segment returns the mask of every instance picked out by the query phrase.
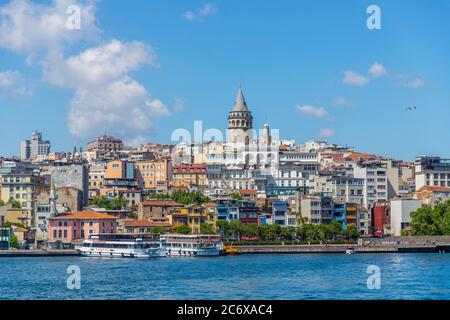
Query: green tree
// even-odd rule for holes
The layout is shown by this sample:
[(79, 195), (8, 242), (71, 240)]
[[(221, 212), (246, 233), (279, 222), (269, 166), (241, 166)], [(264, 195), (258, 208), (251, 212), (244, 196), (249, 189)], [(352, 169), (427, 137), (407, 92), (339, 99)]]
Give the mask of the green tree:
[(103, 208), (107, 210), (121, 210), (126, 207), (128, 203), (127, 200), (121, 197), (117, 197), (113, 199), (110, 199), (104, 196), (100, 197), (98, 197), (92, 200), (91, 204), (95, 205), (101, 208)]
[(355, 225), (349, 225), (345, 231), (345, 234), (346, 238), (351, 239), (357, 239), (360, 235), (360, 234), (357, 229)]
[(167, 229), (162, 227), (152, 227), (151, 232), (155, 234), (162, 234), (167, 233)]
[(248, 237), (254, 237), (258, 236), (258, 225), (255, 223), (244, 223), (241, 225), (242, 233), (242, 234)]
[(183, 224), (178, 226), (177, 226), (174, 228), (176, 233), (183, 234), (189, 234), (191, 233), (191, 229), (187, 224)]
[(12, 208), (21, 209), (22, 207), (21, 202), (17, 200), (11, 200), (11, 202)]
[(203, 223), (200, 226), (200, 230), (201, 234), (216, 234), (216, 230), (209, 224)]
[(171, 198), (171, 196), (167, 193), (151, 193), (146, 197), (151, 200), (151, 199), (160, 200), (170, 200)]
[(244, 200), (244, 198), (241, 194), (236, 192), (237, 193), (233, 193), (231, 196), (232, 199), (239, 200)]
[(448, 202), (444, 205), (437, 205), (433, 208), (428, 205), (424, 205), (415, 211), (411, 213), (411, 221), (410, 225), (412, 230), (412, 235), (418, 236), (422, 235), (427, 235), (431, 236), (435, 235), (450, 234), (448, 228), (449, 227), (448, 220), (449, 211), (448, 207), (450, 202), (446, 201)]
[(10, 247), (19, 249), (19, 244), (17, 236), (13, 233), (12, 232), (10, 239)]

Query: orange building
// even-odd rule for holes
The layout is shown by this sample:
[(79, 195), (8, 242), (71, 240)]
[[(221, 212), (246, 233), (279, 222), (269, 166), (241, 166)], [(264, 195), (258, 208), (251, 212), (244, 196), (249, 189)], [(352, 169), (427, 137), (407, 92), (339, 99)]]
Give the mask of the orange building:
[(136, 176), (136, 180), (139, 187), (143, 189), (155, 191), (163, 191), (167, 190), (168, 184), (170, 180), (172, 180), (172, 161), (168, 159), (164, 159), (159, 161), (138, 161), (134, 163), (134, 165)]
[[(106, 196), (110, 198), (114, 198), (122, 196), (125, 197), (124, 194), (134, 194), (140, 192), (140, 190), (136, 190), (137, 188), (137, 183), (135, 179), (135, 175), (133, 163), (128, 161), (117, 160), (113, 160), (108, 162), (105, 170), (104, 177), (103, 185), (100, 191), (100, 196)], [(138, 204), (137, 200), (134, 204)]]

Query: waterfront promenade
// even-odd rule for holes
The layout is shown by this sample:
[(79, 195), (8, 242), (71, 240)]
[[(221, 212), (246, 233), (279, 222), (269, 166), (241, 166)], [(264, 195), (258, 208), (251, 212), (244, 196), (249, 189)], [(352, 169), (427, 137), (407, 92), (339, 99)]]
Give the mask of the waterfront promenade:
[[(416, 237), (410, 237), (391, 237), (380, 239), (360, 239), (357, 244), (352, 245), (348, 244), (327, 244), (293, 245), (235, 245), (234, 248), (236, 248), (239, 254), (310, 254), (314, 253), (321, 254), (327, 254), (345, 253), (350, 246), (355, 249), (356, 253), (450, 253), (450, 236), (438, 236)], [(76, 250), (6, 250), (0, 252), (0, 257), (44, 257), (67, 256), (77, 256)]]
[(71, 256), (76, 256), (77, 254), (78, 253), (74, 250), (0, 250), (0, 258), (5, 257), (50, 257)]
[(443, 253), (450, 252), (450, 237), (446, 236), (428, 236), (424, 237), (412, 236), (407, 237), (392, 237), (380, 239), (360, 239), (357, 244), (353, 245), (345, 244), (287, 245), (252, 245), (234, 246), (240, 254), (273, 253), (345, 253), (350, 246), (355, 249), (357, 253)]

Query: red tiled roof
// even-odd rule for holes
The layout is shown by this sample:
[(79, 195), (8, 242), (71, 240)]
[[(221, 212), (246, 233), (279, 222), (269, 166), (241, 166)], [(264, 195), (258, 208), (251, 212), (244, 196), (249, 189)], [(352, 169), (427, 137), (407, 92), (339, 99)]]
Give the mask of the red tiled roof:
[(239, 193), (242, 195), (253, 195), (257, 194), (257, 191), (256, 190), (246, 189), (242, 189), (238, 191), (240, 192)]
[(92, 220), (97, 219), (111, 219), (116, 220), (116, 217), (104, 213), (92, 211), (83, 211), (79, 212), (72, 212), (68, 214), (63, 215), (56, 217), (52, 217), (48, 219), (69, 219), (73, 220), (82, 219), (88, 219)]
[(437, 186), (424, 186), (417, 191), (418, 192), (425, 192), (429, 191), (434, 192), (450, 192), (450, 188), (449, 187)]
[(125, 220), (123, 223), (124, 227), (152, 227), (154, 223), (151, 222), (147, 220)]

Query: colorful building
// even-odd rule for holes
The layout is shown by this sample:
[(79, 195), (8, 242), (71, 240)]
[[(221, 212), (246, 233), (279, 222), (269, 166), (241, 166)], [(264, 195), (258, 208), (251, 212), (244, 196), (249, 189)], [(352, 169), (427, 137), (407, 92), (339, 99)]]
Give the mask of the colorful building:
[(111, 216), (103, 213), (91, 211), (82, 211), (80, 212), (73, 212), (69, 214), (49, 218), (49, 245), (52, 247), (71, 247), (74, 242), (81, 242), (81, 240), (87, 239), (90, 235), (102, 233), (115, 233), (116, 229), (116, 217)]
[(154, 228), (158, 227), (159, 228), (169, 228), (172, 226), (168, 223), (163, 223), (153, 222), (146, 220), (125, 220), (121, 222), (120, 221), (117, 230), (119, 232), (131, 234), (143, 234), (152, 233), (153, 229)]
[(5, 203), (10, 203), (14, 201), (20, 203), (21, 209), (26, 211), (29, 218), (30, 225), (34, 225), (35, 201), (36, 197), (41, 191), (45, 189), (45, 182), (44, 178), (31, 174), (18, 174), (13, 173), (2, 175), (1, 192), (1, 200)]
[(104, 177), (103, 186), (100, 190), (100, 195), (105, 196), (111, 198), (115, 198), (123, 195), (123, 193), (129, 192), (137, 189), (138, 185), (135, 179), (135, 175), (133, 163), (128, 161), (117, 160), (113, 160), (108, 162), (106, 168)]
[(159, 161), (138, 161), (134, 163), (134, 166), (136, 175), (136, 179), (139, 187), (145, 190), (152, 192), (163, 192), (167, 191), (169, 183), (172, 179), (172, 164), (171, 160), (167, 159), (163, 159)]
[(178, 164), (173, 166), (173, 186), (177, 188), (188, 188), (195, 187), (201, 190), (207, 187), (207, 183), (206, 164)]

